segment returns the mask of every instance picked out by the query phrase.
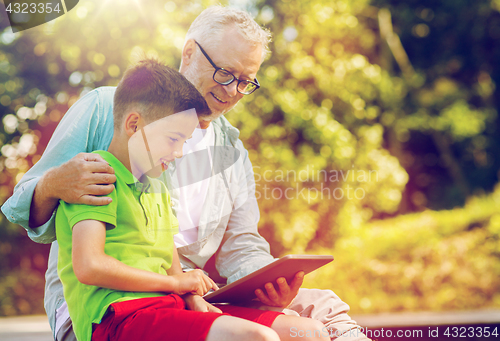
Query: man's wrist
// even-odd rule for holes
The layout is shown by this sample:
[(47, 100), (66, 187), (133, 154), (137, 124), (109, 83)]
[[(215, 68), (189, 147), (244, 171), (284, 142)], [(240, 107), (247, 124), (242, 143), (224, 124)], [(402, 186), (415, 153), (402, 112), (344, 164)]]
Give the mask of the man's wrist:
[(34, 189), (33, 195), (30, 206), (29, 227), (33, 229), (40, 227), (49, 220), (58, 204), (59, 199), (52, 194), (53, 190), (50, 179), (51, 174), (49, 169), (45, 174), (40, 177)]
[(48, 200), (53, 202), (57, 202), (61, 199), (59, 194), (57, 190), (54, 190), (55, 186), (54, 185), (54, 179), (57, 179), (56, 173), (58, 168), (53, 167), (48, 170), (43, 174), (38, 183), (35, 189), (39, 189), (39, 194), (44, 200)]

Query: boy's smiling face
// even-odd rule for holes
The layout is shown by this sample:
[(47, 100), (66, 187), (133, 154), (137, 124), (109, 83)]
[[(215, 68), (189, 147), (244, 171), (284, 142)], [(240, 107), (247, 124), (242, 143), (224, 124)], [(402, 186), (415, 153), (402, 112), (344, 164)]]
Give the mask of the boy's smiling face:
[(128, 142), (128, 147), (131, 170), (132, 173), (139, 181), (144, 174), (151, 177), (159, 177), (163, 171), (168, 168), (168, 164), (178, 158), (182, 157), (182, 149), (186, 140), (190, 138), (194, 130), (198, 124), (198, 118), (194, 109), (190, 109), (182, 112), (173, 114), (146, 125), (139, 124), (137, 130), (130, 138)]

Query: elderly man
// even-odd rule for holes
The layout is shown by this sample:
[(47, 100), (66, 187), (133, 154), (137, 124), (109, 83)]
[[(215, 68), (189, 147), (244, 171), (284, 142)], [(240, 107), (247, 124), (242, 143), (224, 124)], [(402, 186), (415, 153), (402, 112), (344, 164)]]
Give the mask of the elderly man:
[[(268, 244), (258, 233), (259, 212), (255, 195), (254, 176), (247, 152), (238, 138), (239, 133), (222, 115), (229, 111), (245, 95), (249, 95), (260, 87), (256, 75), (266, 54), (270, 35), (245, 12), (217, 6), (204, 10), (192, 24), (187, 34), (182, 54), (180, 72), (198, 88), (214, 114), (202, 122), (184, 148), (184, 155), (206, 150), (207, 157), (182, 159), (170, 165), (166, 177), (180, 226), (180, 231), (175, 240), (184, 270), (199, 268), (207, 270), (213, 259), (217, 275), (232, 282), (273, 261)], [(75, 340), (57, 272), (57, 256), (58, 246), (55, 240), (53, 213), (60, 199), (70, 203), (105, 205), (111, 200), (104, 196), (112, 191), (115, 178), (113, 169), (96, 154), (87, 154), (94, 150), (107, 150), (113, 135), (112, 105), (115, 88), (105, 87), (90, 92), (73, 105), (58, 126), (39, 162), (27, 172), (15, 189), (13, 196), (1, 208), (9, 220), (23, 226), (34, 241), (46, 243), (52, 242), (46, 279), (45, 306), (56, 341)], [(303, 274), (299, 272), (289, 285), (284, 279), (278, 279), (277, 291), (272, 284), (266, 287), (267, 292), (255, 292), (264, 305), (282, 309), (287, 313), (313, 318), (322, 321), (333, 339), (340, 337), (346, 340), (367, 340), (347, 314), (349, 307), (330, 290), (301, 289)], [(228, 168), (213, 172), (221, 155), (234, 161)], [(233, 155), (227, 155), (229, 150), (236, 151)], [(203, 176), (207, 169), (210, 176)]]

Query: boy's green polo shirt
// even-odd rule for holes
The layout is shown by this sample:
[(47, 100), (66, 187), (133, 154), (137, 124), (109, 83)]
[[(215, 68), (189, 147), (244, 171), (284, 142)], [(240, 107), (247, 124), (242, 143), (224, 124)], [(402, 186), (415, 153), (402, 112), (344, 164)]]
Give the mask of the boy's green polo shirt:
[(106, 223), (106, 232), (105, 253), (132, 267), (166, 275), (166, 271), (172, 264), (173, 236), (178, 231), (178, 223), (170, 208), (170, 197), (163, 183), (157, 180), (151, 180), (149, 189), (141, 191), (141, 186), (137, 186), (134, 176), (110, 152), (96, 151), (114, 168), (116, 177), (115, 189), (109, 196), (113, 201), (109, 205), (97, 206), (70, 204), (61, 201), (56, 214), (56, 234), (59, 245), (58, 264), (58, 273), (64, 287), (64, 294), (73, 323), (74, 332), (79, 341), (91, 341), (92, 323), (99, 323), (111, 303), (139, 298), (161, 296), (166, 293), (126, 292), (86, 285), (79, 282), (74, 274), (71, 255), (72, 249), (72, 229), (75, 224), (84, 220), (98, 220)]

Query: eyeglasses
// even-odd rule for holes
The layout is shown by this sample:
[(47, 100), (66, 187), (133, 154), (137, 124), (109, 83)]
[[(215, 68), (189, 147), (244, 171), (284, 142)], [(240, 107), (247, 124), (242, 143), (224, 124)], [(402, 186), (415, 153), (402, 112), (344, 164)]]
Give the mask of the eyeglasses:
[(218, 83), (225, 86), (230, 84), (237, 80), (238, 82), (237, 87), (237, 91), (242, 94), (248, 95), (252, 93), (260, 87), (258, 80), (255, 77), (253, 82), (249, 80), (241, 80), (235, 77), (232, 73), (228, 71), (223, 68), (217, 67), (215, 64), (204, 50), (199, 43), (195, 41), (198, 46), (203, 54), (215, 69), (213, 76), (213, 80)]

